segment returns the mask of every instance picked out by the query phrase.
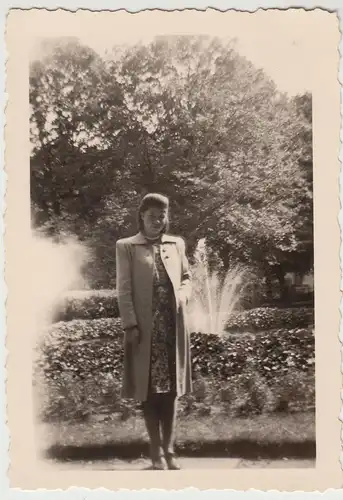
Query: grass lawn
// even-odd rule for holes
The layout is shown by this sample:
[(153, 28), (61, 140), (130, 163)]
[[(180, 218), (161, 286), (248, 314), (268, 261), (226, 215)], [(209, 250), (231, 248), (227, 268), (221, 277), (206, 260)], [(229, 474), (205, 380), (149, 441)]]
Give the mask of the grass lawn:
[[(303, 413), (263, 415), (246, 418), (225, 418), (221, 415), (195, 418), (191, 416), (179, 418), (177, 430), (177, 452), (184, 456), (227, 456), (247, 458), (278, 458), (282, 457), (295, 458), (315, 458), (315, 416), (314, 412)], [(60, 460), (83, 460), (89, 458), (102, 460), (108, 458), (137, 458), (148, 454), (148, 441), (144, 423), (141, 418), (131, 418), (125, 421), (119, 419), (84, 423), (72, 423), (44, 424), (40, 441), (45, 443), (45, 449), (48, 456)]]

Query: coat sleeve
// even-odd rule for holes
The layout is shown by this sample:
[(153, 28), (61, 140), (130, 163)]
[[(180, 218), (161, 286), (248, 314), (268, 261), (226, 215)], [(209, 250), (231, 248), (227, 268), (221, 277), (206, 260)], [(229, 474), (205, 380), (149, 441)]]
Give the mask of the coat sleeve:
[(191, 279), (191, 275), (190, 268), (188, 260), (186, 253), (186, 249), (184, 240), (180, 239), (179, 247), (180, 251), (181, 263), (181, 281), (180, 290), (187, 302), (190, 298), (192, 290)]
[(137, 326), (137, 321), (133, 303), (131, 271), (131, 263), (128, 249), (124, 242), (119, 240), (116, 245), (116, 282), (118, 303), (120, 315), (124, 330), (136, 326)]

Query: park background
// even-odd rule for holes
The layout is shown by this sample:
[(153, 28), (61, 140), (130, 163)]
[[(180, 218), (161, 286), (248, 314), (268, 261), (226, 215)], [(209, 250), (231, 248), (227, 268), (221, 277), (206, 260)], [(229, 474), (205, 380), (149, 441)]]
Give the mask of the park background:
[(207, 36), (159, 37), (149, 43), (116, 47), (102, 54), (76, 38), (45, 41), (39, 58), (32, 58), (30, 70), (31, 142), (31, 186), (32, 220), (37, 231), (60, 243), (75, 236), (87, 251), (78, 288), (62, 298), (53, 312), (52, 324), (37, 346), (38, 360), (36, 365), (37, 407), (41, 419), (54, 428), (52, 445), (47, 452), (56, 458), (92, 457), (97, 453), (133, 457), (146, 451), (146, 440), (137, 405), (119, 399), (122, 334), (115, 295), (115, 243), (118, 238), (135, 233), (137, 203), (146, 192), (159, 191), (171, 197), (171, 230), (185, 238), (190, 261), (193, 266), (198, 241), (206, 237), (209, 272), (218, 271), (220, 277), (231, 269), (244, 269), (245, 288), (223, 331), (192, 332), (195, 393), (180, 404), (179, 453), (296, 456), (315, 456), (314, 385), (312, 101), (310, 92), (291, 94), (280, 90), (268, 75), (240, 54), (235, 42)]

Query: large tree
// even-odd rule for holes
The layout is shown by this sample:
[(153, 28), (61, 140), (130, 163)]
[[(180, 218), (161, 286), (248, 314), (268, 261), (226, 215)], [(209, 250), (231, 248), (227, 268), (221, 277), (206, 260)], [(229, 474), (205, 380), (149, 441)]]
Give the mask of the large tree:
[[(311, 99), (308, 95), (291, 100), (278, 92), (273, 82), (235, 51), (234, 47), (213, 37), (160, 37), (148, 45), (141, 45), (114, 52), (112, 57), (103, 60), (93, 51), (72, 40), (63, 45), (57, 45), (44, 60), (34, 63), (31, 69), (32, 138), (34, 146), (32, 157), (32, 200), (40, 210), (41, 220), (56, 221), (87, 238), (96, 249), (98, 262), (113, 262), (113, 240), (134, 230), (137, 201), (146, 191), (157, 190), (170, 196), (172, 203), (172, 228), (186, 237), (192, 250), (199, 238), (206, 236), (212, 249), (221, 257), (226, 266), (240, 261), (279, 277), (287, 270), (306, 269), (311, 265), (309, 257), (312, 247), (312, 182)], [(109, 274), (104, 281), (113, 282)]]
[[(263, 134), (248, 151), (240, 150), (237, 157), (224, 172), (222, 181), (217, 184), (221, 187), (222, 204), (216, 213), (206, 224), (212, 226), (211, 239), (214, 245), (217, 240), (223, 258), (242, 261), (262, 269), (266, 275), (277, 277), (285, 293), (284, 280), (285, 273), (291, 271), (303, 274), (310, 270), (313, 264), (313, 212), (311, 116), (303, 113), (302, 108), (311, 106), (311, 96), (304, 96), (301, 100), (297, 99), (291, 101), (281, 98), (273, 107), (274, 115), (272, 120), (263, 122)], [(225, 190), (225, 186), (230, 186), (231, 192), (226, 197)]]
[[(121, 89), (117, 83), (110, 80), (103, 60), (92, 50), (71, 39), (54, 45), (43, 60), (33, 62), (30, 69), (31, 140), (32, 144), (31, 165), (31, 196), (35, 211), (37, 224), (50, 223), (52, 231), (57, 231), (62, 227), (80, 234), (84, 230), (89, 232), (89, 224), (93, 223), (102, 214), (107, 196), (112, 194), (116, 182), (120, 176), (124, 152), (123, 147), (126, 121), (123, 112)], [(110, 113), (116, 117), (111, 123), (111, 130), (106, 130), (106, 124)], [(107, 141), (110, 134), (111, 142)]]

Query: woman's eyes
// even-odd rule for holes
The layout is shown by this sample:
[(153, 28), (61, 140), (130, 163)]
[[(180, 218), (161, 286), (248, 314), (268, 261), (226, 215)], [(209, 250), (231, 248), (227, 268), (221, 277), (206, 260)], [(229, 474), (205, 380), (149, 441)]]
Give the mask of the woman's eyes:
[(149, 216), (149, 219), (153, 221), (158, 220), (164, 220), (165, 216), (164, 215), (162, 216)]

